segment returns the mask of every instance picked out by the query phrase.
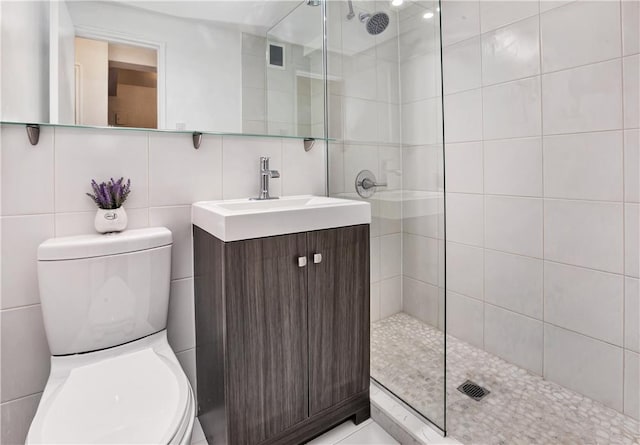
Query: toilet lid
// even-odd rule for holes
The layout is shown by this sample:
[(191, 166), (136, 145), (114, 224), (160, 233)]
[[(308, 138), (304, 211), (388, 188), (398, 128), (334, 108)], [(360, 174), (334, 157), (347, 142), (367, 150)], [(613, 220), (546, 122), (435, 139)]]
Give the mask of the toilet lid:
[(187, 408), (189, 390), (184, 377), (176, 365), (149, 348), (144, 350), (116, 357), (73, 369), (68, 378), (47, 401), (36, 436), (36, 442), (57, 443), (125, 443), (130, 444), (139, 443), (167, 444), (175, 434)]

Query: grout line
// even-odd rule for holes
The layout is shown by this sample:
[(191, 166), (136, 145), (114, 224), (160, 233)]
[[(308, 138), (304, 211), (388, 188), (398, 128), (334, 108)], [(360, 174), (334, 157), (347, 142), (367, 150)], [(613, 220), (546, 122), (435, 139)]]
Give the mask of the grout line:
[[(542, 340), (541, 350), (542, 352), (541, 375), (544, 379), (545, 373), (545, 330), (544, 326), (545, 312), (545, 302), (546, 298), (545, 291), (545, 269), (544, 265), (545, 251), (545, 207), (543, 199), (542, 212), (542, 265), (542, 293), (541, 297), (542, 303), (542, 310), (541, 317), (543, 325), (542, 328)], [(543, 74), (542, 76), (543, 66), (542, 23), (542, 15), (541, 6), (539, 0), (538, 5), (538, 61), (540, 89), (540, 131), (543, 136), (545, 133), (544, 128), (544, 117), (543, 112), (544, 108), (543, 81)], [(544, 136), (540, 140), (541, 167), (540, 171), (541, 179), (542, 197), (545, 197), (544, 174)]]

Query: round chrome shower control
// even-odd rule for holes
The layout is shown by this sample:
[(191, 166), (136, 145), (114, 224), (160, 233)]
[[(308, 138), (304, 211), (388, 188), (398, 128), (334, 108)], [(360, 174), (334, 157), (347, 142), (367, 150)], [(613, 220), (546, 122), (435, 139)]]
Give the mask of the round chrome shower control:
[(375, 192), (378, 187), (386, 187), (388, 183), (380, 183), (376, 182), (376, 177), (371, 171), (367, 170), (363, 170), (358, 173), (355, 181), (355, 185), (356, 191), (358, 195), (364, 198), (368, 198), (372, 196)]

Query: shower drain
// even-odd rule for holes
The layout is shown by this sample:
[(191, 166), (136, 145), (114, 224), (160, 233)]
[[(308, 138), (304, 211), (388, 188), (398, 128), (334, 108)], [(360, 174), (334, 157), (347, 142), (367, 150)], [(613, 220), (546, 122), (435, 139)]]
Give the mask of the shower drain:
[(481, 400), (484, 397), (490, 393), (490, 391), (469, 380), (460, 385), (457, 389), (461, 392), (477, 401)]

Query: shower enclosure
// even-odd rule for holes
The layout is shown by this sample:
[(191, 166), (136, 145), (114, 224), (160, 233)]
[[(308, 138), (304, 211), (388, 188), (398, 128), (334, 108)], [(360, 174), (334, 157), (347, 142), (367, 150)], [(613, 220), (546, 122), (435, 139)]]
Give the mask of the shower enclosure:
[(371, 202), (371, 375), (374, 383), (441, 430), (464, 443), (584, 443), (637, 443), (640, 438), (640, 273), (638, 152), (640, 145), (640, 28), (638, 0), (577, 2), (453, 0), (449, 1), (347, 1), (327, 1), (328, 186), (330, 195)]
[[(391, 393), (444, 432), (445, 428), (445, 288), (444, 177), (439, 2), (406, 1), (397, 7), (388, 1), (328, 1), (327, 5), (328, 143), (329, 193), (333, 196), (367, 200), (372, 206), (371, 244), (371, 376), (376, 385)], [(356, 178), (364, 171), (370, 180), (368, 188), (358, 187)]]

